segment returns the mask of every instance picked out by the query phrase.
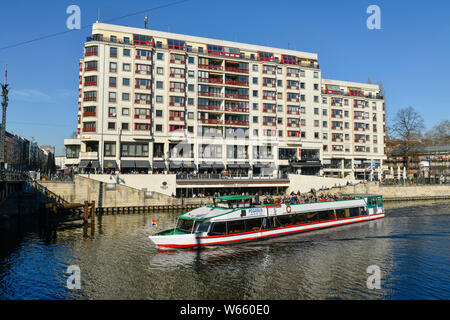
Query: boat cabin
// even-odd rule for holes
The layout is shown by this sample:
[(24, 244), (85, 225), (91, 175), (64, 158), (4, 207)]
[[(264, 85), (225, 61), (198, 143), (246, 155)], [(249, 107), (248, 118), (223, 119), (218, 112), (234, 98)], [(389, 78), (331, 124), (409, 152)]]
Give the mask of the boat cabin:
[(253, 198), (254, 197), (250, 196), (234, 195), (236, 196), (230, 196), (214, 197), (212, 198), (213, 202), (213, 207), (222, 208), (234, 209), (239, 208), (248, 208), (253, 206)]

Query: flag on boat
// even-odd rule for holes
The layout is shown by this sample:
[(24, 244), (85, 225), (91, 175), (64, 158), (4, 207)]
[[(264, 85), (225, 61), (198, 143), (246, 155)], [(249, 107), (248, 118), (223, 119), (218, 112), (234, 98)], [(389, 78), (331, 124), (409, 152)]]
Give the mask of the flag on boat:
[(156, 220), (152, 220), (152, 226), (153, 226), (157, 227), (157, 223)]

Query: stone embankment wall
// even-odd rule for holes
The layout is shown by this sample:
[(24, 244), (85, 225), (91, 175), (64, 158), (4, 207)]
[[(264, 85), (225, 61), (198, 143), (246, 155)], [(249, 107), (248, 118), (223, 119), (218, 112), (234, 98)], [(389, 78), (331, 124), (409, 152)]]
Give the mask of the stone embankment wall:
[(382, 195), (385, 200), (409, 200), (442, 199), (450, 199), (450, 185), (397, 185), (381, 185), (371, 182), (373, 183), (359, 184), (352, 186), (333, 188), (324, 192), (351, 194), (375, 194)]
[(164, 194), (152, 191), (145, 191), (115, 183), (107, 183), (77, 175), (72, 183), (62, 182), (41, 182), (42, 185), (46, 187), (51, 191), (57, 194), (70, 203), (84, 203), (84, 201), (95, 201), (97, 206), (108, 207), (143, 206), (166, 205), (175, 205), (188, 204), (205, 204), (210, 203), (210, 199), (201, 198), (187, 199), (181, 199), (173, 198)]

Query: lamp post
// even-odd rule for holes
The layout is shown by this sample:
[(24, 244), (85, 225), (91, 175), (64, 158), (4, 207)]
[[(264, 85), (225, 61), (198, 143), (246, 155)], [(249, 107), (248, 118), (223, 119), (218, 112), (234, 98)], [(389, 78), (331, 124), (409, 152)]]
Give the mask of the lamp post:
[(7, 69), (5, 69), (5, 82), (4, 84), (0, 84), (2, 88), (2, 119), (0, 137), (0, 180), (4, 181), (6, 177), (5, 174), (5, 149), (6, 117), (6, 111), (8, 103), (8, 93), (9, 91), (7, 81)]

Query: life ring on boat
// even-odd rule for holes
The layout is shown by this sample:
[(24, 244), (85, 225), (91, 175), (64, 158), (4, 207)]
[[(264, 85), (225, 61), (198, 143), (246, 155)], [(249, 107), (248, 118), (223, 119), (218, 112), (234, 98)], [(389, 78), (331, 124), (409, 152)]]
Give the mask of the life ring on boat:
[(290, 205), (286, 205), (286, 209), (287, 213), (291, 213), (291, 206)]

